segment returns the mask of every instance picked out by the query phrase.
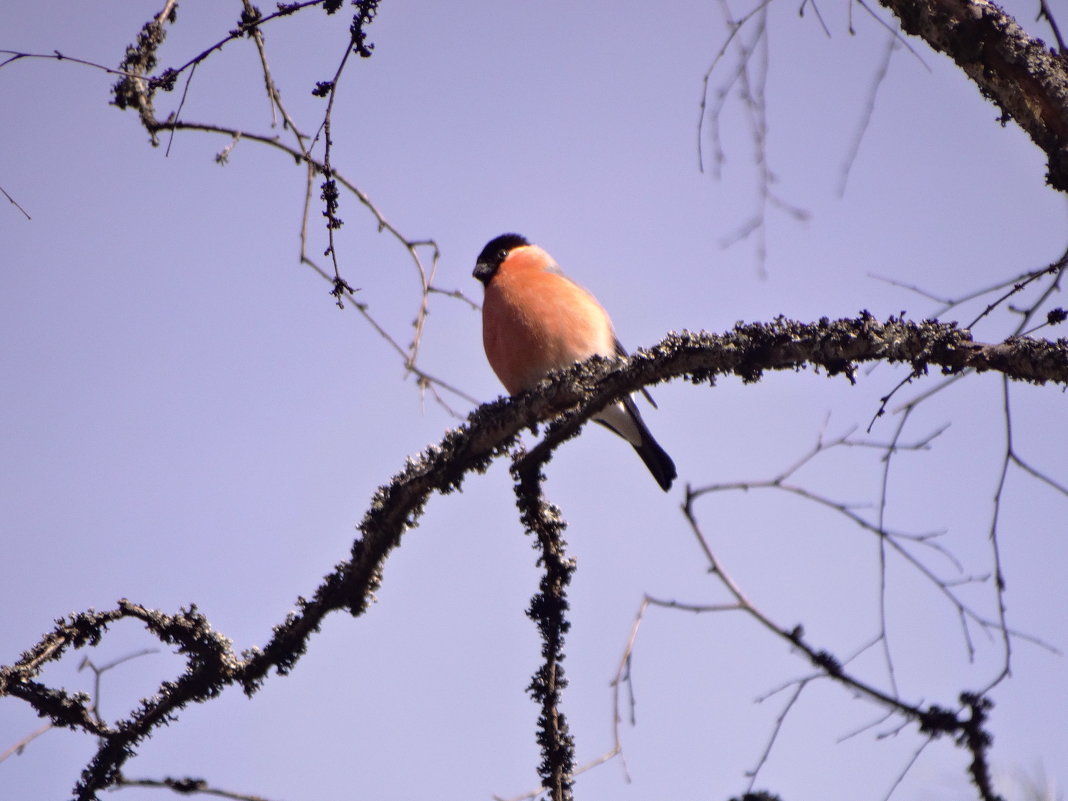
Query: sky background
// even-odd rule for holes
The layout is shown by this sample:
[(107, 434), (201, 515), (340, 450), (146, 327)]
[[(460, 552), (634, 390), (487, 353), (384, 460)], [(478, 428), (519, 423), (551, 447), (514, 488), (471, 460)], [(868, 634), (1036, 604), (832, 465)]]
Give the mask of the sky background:
[[(193, 602), (239, 649), (263, 644), (293, 605), (344, 557), (374, 490), (459, 420), (420, 392), (399, 358), (351, 306), (339, 312), (321, 279), (298, 261), (304, 174), (286, 155), (245, 140), (218, 166), (226, 138), (188, 132), (155, 149), (133, 114), (108, 106), (112, 76), (68, 62), (26, 59), (0, 69), (0, 185), (32, 216), (0, 203), (0, 664), (10, 664), (62, 615), (126, 598), (172, 613)], [(722, 247), (759, 208), (759, 174), (745, 106), (732, 94), (720, 122), (726, 161), (719, 179), (698, 170), (697, 129), (703, 76), (728, 35), (721, 4), (704, 0), (663, 4), (432, 2), (389, 0), (369, 30), (376, 51), (344, 73), (334, 114), (335, 163), (407, 237), (435, 239), (442, 251), (435, 285), (480, 301), (473, 260), (493, 235), (517, 230), (543, 246), (608, 308), (627, 348), (654, 345), (669, 329), (724, 331), (740, 320), (933, 314), (940, 304), (876, 276), (951, 298), (1053, 262), (1068, 244), (1068, 205), (1044, 184), (1044, 157), (955, 67), (914, 39), (895, 52), (843, 196), (838, 187), (887, 43), (886, 29), (859, 6), (820, 4), (829, 38), (808, 6), (777, 2), (768, 6), (767, 155), (777, 197), (808, 212), (807, 222), (769, 207), (764, 260), (754, 237)], [(454, 495), (431, 500), (421, 523), (389, 558), (377, 604), (361, 619), (332, 615), (290, 677), (272, 677), (251, 701), (233, 689), (156, 733), (124, 770), (128, 777), (202, 776), (219, 788), (277, 799), (514, 797), (537, 787), (536, 707), (523, 691), (538, 664), (538, 634), (524, 613), (539, 577), (518, 519), (505, 459)], [(861, 373), (857, 386), (806, 371), (707, 386), (661, 385), (645, 420), (680, 468), (675, 490), (664, 496), (626, 444), (593, 427), (560, 450), (548, 469), (547, 496), (562, 508), (575, 560), (565, 702), (581, 763), (612, 747), (612, 680), (644, 593), (697, 605), (726, 602), (679, 509), (685, 486), (773, 478), (806, 454), (821, 436), (889, 440), (896, 416), (862, 431), (903, 372), (882, 366)], [(744, 792), (789, 694), (768, 692), (811, 673), (805, 661), (745, 617), (651, 609), (641, 627), (632, 663), (636, 724), (622, 726), (624, 755), (579, 777), (577, 798), (724, 800)], [(877, 540), (823, 507), (771, 490), (706, 495), (695, 508), (713, 549), (755, 603), (786, 627), (802, 622), (810, 641), (845, 658), (879, 632)], [(890, 477), (887, 525), (909, 533), (939, 530), (965, 576), (991, 571), (988, 534), (1006, 433), (1000, 380), (980, 375), (937, 395), (910, 418), (905, 442), (950, 425), (929, 450), (899, 454)], [(915, 730), (824, 680), (806, 687), (755, 782), (788, 800), (884, 798), (923, 741)], [(952, 707), (960, 691), (985, 686), (1001, 667), (1000, 641), (975, 631), (971, 661), (954, 607), (913, 568), (894, 558), (887, 567), (887, 627), (902, 698)], [(1010, 624), (1063, 652), (1068, 646), (1066, 497), (1012, 468), (1003, 498), (1000, 537)], [(994, 691), (992, 763), (1014, 799), (1024, 782), (1068, 784), (1068, 667), (1062, 654), (1016, 640), (1010, 678)], [(0, 5), (0, 49), (68, 55), (112, 66), (160, 4), (7, 1)], [(337, 246), (343, 275), (398, 342), (408, 343), (420, 289), (408, 255), (350, 195), (342, 195)], [(347, 40), (348, 18), (309, 11), (265, 29), (273, 74), (293, 115), (313, 131), (324, 106), (309, 90), (332, 75)], [(255, 47), (240, 40), (208, 59), (192, 78), (181, 117), (271, 133)], [(482, 354), (479, 314), (461, 300), (433, 295), (419, 365), (482, 402), (502, 393)], [(0, 799), (63, 799), (95, 748), (90, 737), (52, 730), (0, 765)], [(1058, 387), (1012, 387), (1013, 437), (1020, 457), (1063, 483), (1068, 479), (1064, 395)], [(876, 503), (883, 472), (878, 449), (841, 447), (818, 455), (793, 480), (843, 503)], [(964, 753), (942, 740), (929, 745), (894, 791), (894, 799), (971, 799)], [(240, 3), (183, 3), (160, 58), (179, 65), (217, 40), (239, 17)], [(182, 668), (179, 658), (160, 651), (105, 673), (100, 708), (114, 720)], [(98, 648), (48, 667), (42, 680), (91, 691), (84, 655), (101, 665), (154, 644), (135, 624), (117, 625)], [(0, 753), (40, 726), (24, 702), (0, 700)], [(976, 339), (999, 341), (1017, 321), (1000, 312), (975, 327)], [(877, 650), (854, 663), (858, 674), (885, 687), (886, 667)], [(990, 582), (959, 588), (979, 612), (995, 614)], [(1032, 34), (1049, 36), (1026, 1), (1007, 6)], [(959, 576), (950, 561), (923, 550), (924, 562), (946, 578)], [(710, 97), (738, 62), (731, 50), (712, 75)], [(967, 324), (990, 298), (945, 315)], [(178, 93), (156, 97), (161, 119), (178, 104)], [(161, 790), (125, 789), (118, 798), (161, 798)], [(313, 209), (314, 250), (325, 246), (318, 210)], [(933, 375), (897, 398), (934, 386)], [(460, 415), (474, 405), (449, 395)]]

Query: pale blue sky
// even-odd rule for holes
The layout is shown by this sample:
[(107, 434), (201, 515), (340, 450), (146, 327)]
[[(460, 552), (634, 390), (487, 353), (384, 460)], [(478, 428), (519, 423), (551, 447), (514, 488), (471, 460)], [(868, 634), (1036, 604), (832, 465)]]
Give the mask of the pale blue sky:
[[(60, 615), (126, 598), (171, 612), (193, 601), (240, 648), (262, 644), (292, 605), (344, 556), (373, 490), (457, 422), (404, 379), (401, 361), (353, 310), (337, 311), (322, 281), (298, 261), (303, 174), (288, 158), (246, 140), (218, 167), (225, 139), (183, 132), (166, 159), (130, 115), (107, 105), (112, 77), (68, 63), (25, 61), (1, 69), (0, 183), (31, 215), (0, 203), (0, 533), (0, 663), (9, 663)], [(887, 35), (859, 8), (849, 36), (845, 5), (820, 5), (832, 37), (790, 3), (769, 7), (768, 154), (780, 196), (812, 214), (806, 223), (769, 211), (765, 278), (749, 242), (719, 247), (754, 211), (756, 178), (743, 109), (733, 100), (722, 122), (727, 158), (722, 181), (697, 171), (696, 130), (702, 76), (727, 35), (718, 4), (701, 0), (664, 4), (475, 2), (460, 4), (389, 0), (370, 29), (376, 54), (346, 71), (334, 119), (335, 162), (406, 235), (435, 238), (442, 252), (436, 285), (481, 298), (472, 263), (487, 239), (513, 229), (538, 242), (606, 305), (628, 349), (654, 344), (669, 329), (725, 330), (738, 320), (932, 313), (936, 304), (872, 278), (882, 274), (936, 293), (961, 294), (1053, 261), (1066, 247), (1066, 201), (1044, 186), (1044, 156), (953, 67), (918, 42), (894, 55), (844, 198), (836, 190)], [(156, 734), (124, 771), (129, 777), (204, 776), (216, 786), (275, 799), (512, 797), (536, 786), (535, 707), (523, 691), (539, 659), (535, 627), (523, 614), (538, 580), (503, 460), (452, 497), (436, 499), (387, 564), (379, 602), (361, 620), (332, 616), (290, 678), (273, 677), (251, 702), (233, 690)], [(665, 497), (626, 445), (593, 428), (562, 449), (549, 467), (548, 494), (563, 510), (575, 559), (565, 701), (582, 762), (611, 747), (611, 680), (643, 593), (694, 603), (724, 602), (679, 511), (683, 485), (770, 478), (805, 454), (826, 422), (828, 437), (866, 423), (902, 373), (881, 366), (854, 386), (807, 372), (708, 387), (660, 386), (646, 421), (679, 466), (678, 486)], [(629, 784), (618, 759), (578, 779), (580, 799), (725, 799), (742, 793), (786, 698), (754, 699), (810, 670), (802, 660), (740, 615), (690, 616), (653, 609), (643, 625), (633, 663), (638, 725), (622, 730)], [(813, 642), (845, 657), (878, 631), (875, 539), (809, 503), (757, 491), (702, 499), (697, 509), (714, 548), (749, 594), (784, 625), (802, 621)], [(932, 451), (900, 455), (891, 484), (889, 525), (906, 531), (940, 530), (969, 575), (990, 571), (987, 535), (1004, 434), (999, 381), (984, 377), (958, 384), (913, 415), (907, 440), (951, 423)], [(789, 800), (883, 798), (920, 743), (913, 727), (886, 723), (838, 743), (881, 712), (823, 681), (802, 694), (757, 782)], [(1011, 625), (1068, 649), (1066, 499), (1014, 470), (1005, 497), (1001, 535)], [(970, 665), (953, 608), (911, 569), (891, 564), (889, 632), (904, 698), (948, 705), (997, 673), (999, 645), (979, 633)], [(1017, 642), (1011, 679), (995, 691), (993, 762), (1000, 775), (1045, 773), (1068, 783), (1068, 684), (1064, 657)], [(0, 48), (65, 54), (113, 65), (157, 5), (7, 0), (0, 8)], [(338, 247), (345, 278), (402, 344), (418, 306), (418, 282), (405, 254), (350, 196), (343, 196)], [(293, 114), (312, 130), (324, 104), (309, 89), (333, 73), (349, 23), (311, 11), (266, 29), (274, 75)], [(182, 116), (270, 132), (255, 49), (242, 40), (197, 69)], [(435, 295), (419, 364), (482, 401), (502, 393), (481, 352), (479, 316), (461, 301)], [(0, 799), (64, 798), (94, 746), (88, 737), (53, 730), (0, 767)], [(1011, 391), (1020, 456), (1064, 482), (1068, 474), (1063, 392), (1020, 385)], [(844, 502), (876, 501), (882, 471), (876, 451), (843, 448), (812, 463), (796, 480)], [(897, 790), (896, 799), (970, 799), (964, 754), (941, 741), (930, 746)], [(185, 3), (162, 55), (166, 64), (185, 62), (235, 22), (241, 4)], [(118, 668), (105, 679), (102, 709), (115, 718), (181, 667), (176, 657), (157, 653)], [(22, 702), (0, 701), (0, 753), (39, 725)], [(90, 657), (102, 664), (151, 643), (131, 624), (119, 626)], [(76, 653), (43, 678), (89, 690)], [(1002, 314), (976, 328), (977, 339), (1001, 339), (1016, 322)], [(993, 594), (987, 585), (961, 590), (984, 614), (993, 614)], [(1019, 21), (1039, 35), (1032, 3), (1013, 3)], [(881, 684), (886, 675), (874, 653), (857, 670)], [(160, 790), (124, 790), (123, 799), (160, 798)], [(885, 418), (871, 436), (887, 440), (897, 419)], [(982, 304), (947, 316), (967, 323)]]

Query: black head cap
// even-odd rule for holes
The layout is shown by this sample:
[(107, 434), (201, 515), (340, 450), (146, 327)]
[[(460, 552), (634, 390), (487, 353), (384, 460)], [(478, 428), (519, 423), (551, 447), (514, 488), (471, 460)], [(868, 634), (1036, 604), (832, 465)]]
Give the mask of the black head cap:
[(486, 286), (510, 251), (518, 247), (530, 245), (529, 241), (521, 235), (514, 233), (506, 233), (495, 238), (486, 245), (478, 257), (473, 275)]

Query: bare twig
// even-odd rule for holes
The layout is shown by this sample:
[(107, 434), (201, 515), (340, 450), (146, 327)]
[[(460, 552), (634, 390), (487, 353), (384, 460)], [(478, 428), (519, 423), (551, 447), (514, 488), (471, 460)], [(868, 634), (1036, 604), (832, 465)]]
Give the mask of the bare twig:
[(0, 187), (0, 191), (8, 201), (16, 207), (26, 218), (28, 220), (32, 219), (28, 212), (2, 187)]
[(1039, 0), (1039, 11), (1036, 17), (1036, 21), (1046, 20), (1049, 25), (1062, 56), (1068, 54), (1068, 49), (1062, 36), (1058, 26), (1051, 12), (1046, 0)]
[(147, 779), (132, 779), (120, 775), (114, 784), (115, 788), (134, 787), (168, 789), (182, 796), (197, 795), (203, 795), (229, 799), (233, 801), (269, 801), (264, 796), (234, 792), (212, 787), (205, 779), (192, 777), (180, 778), (167, 777), (161, 780)]
[[(815, 648), (805, 637), (803, 628), (799, 625), (789, 628), (776, 623), (751, 600), (729, 574), (710, 546), (696, 519), (693, 503), (697, 496), (688, 489), (683, 512), (701, 550), (708, 562), (710, 571), (735, 600), (743, 612), (762, 627), (787, 642), (804, 656), (824, 676), (893, 713), (917, 725), (920, 732), (935, 738), (943, 733), (953, 735), (957, 744), (971, 756), (968, 771), (983, 801), (1001, 801), (992, 788), (989, 772), (988, 751), (991, 739), (985, 728), (986, 714), (992, 703), (985, 695), (965, 692), (960, 697), (961, 705), (957, 713), (933, 704), (925, 708), (921, 704), (904, 702), (894, 693), (887, 693), (847, 671), (844, 664), (828, 651)], [(793, 706), (804, 685), (799, 683), (775, 726), (768, 746), (758, 762), (757, 769), (764, 763), (781, 727), (783, 719)], [(970, 717), (962, 717), (965, 710), (971, 711)]]
[(719, 136), (719, 114), (730, 87), (740, 74), (741, 66), (733, 73), (733, 77), (717, 90), (717, 102), (712, 111), (708, 111), (707, 104), (710, 77), (725, 54), (735, 37), (752, 17), (763, 11), (772, 0), (764, 0), (736, 21), (731, 16), (729, 9), (725, 4), (721, 4), (726, 20), (728, 35), (703, 76), (697, 133), (698, 167), (701, 172), (705, 172), (705, 162), (703, 153), (704, 143), (704, 126), (707, 118), (712, 126), (712, 138), (714, 146), (713, 173), (717, 179), (720, 174), (720, 169), (724, 159)]
[(46, 723), (24, 737), (0, 754), (0, 763), (14, 755), (21, 755), (25, 749), (27, 745), (40, 736), (55, 727), (53, 723)]
[(861, 120), (841, 169), (838, 191), (839, 198), (844, 195), (849, 176), (873, 116), (880, 87), (888, 72), (893, 52), (899, 47), (896, 35), (890, 34), (887, 38), (882, 58), (872, 78), (864, 110), (861, 115)]

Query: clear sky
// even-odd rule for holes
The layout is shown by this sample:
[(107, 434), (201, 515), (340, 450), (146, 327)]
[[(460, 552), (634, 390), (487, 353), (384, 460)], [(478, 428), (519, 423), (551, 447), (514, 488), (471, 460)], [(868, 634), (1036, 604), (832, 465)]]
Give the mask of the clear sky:
[[(127, 598), (170, 612), (194, 602), (240, 649), (263, 644), (289, 609), (344, 557), (374, 490), (458, 421), (405, 377), (401, 359), (352, 307), (338, 311), (323, 280), (298, 261), (304, 174), (287, 156), (245, 140), (221, 167), (213, 159), (228, 139), (188, 132), (155, 149), (133, 116), (108, 105), (111, 76), (71, 63), (29, 59), (0, 69), (0, 184), (32, 217), (0, 202), (0, 663), (9, 664), (61, 615)], [(669, 330), (728, 330), (737, 320), (934, 314), (939, 303), (877, 277), (957, 298), (1055, 260), (1068, 244), (1065, 198), (1044, 186), (1044, 157), (956, 68), (915, 40), (895, 51), (843, 196), (838, 187), (888, 41), (885, 28), (854, 5), (820, 5), (829, 38), (808, 6), (769, 5), (766, 154), (776, 196), (808, 213), (804, 222), (771, 205), (758, 234), (722, 247), (762, 207), (748, 112), (733, 92), (720, 121), (725, 160), (720, 178), (698, 171), (697, 127), (703, 75), (728, 36), (721, 5), (707, 0), (660, 4), (385, 1), (370, 30), (375, 55), (344, 73), (333, 124), (334, 162), (406, 236), (435, 239), (442, 251), (435, 285), (481, 300), (473, 260), (489, 238), (514, 229), (541, 244), (609, 309), (628, 349), (652, 345)], [(234, 689), (156, 734), (125, 769), (127, 777), (202, 776), (219, 788), (277, 799), (513, 797), (536, 787), (535, 707), (523, 691), (538, 663), (538, 634), (523, 612), (538, 583), (533, 553), (518, 521), (505, 459), (454, 495), (436, 499), (387, 564), (378, 603), (361, 620), (333, 615), (290, 677), (273, 677), (251, 702)], [(548, 470), (548, 496), (562, 508), (576, 571), (564, 701), (583, 762), (612, 747), (612, 681), (643, 594), (700, 605), (725, 602), (679, 509), (685, 486), (772, 478), (806, 455), (821, 434), (887, 442), (899, 417), (862, 430), (903, 373), (880, 365), (853, 385), (806, 371), (708, 387), (660, 386), (645, 420), (679, 465), (680, 481), (666, 497), (625, 444), (594, 428), (560, 450)], [(790, 692), (763, 697), (812, 669), (744, 616), (652, 610), (641, 627), (632, 667), (636, 723), (622, 726), (624, 755), (581, 776), (575, 790), (584, 799), (725, 799), (744, 791)], [(763, 610), (844, 659), (880, 631), (877, 539), (826, 508), (770, 489), (705, 496), (696, 508), (708, 539), (735, 579)], [(939, 530), (960, 568), (931, 548), (916, 551), (945, 580), (991, 572), (990, 523), (1006, 433), (1000, 380), (984, 375), (937, 394), (908, 420), (905, 442), (950, 425), (928, 450), (900, 454), (890, 479), (886, 525), (912, 534)], [(884, 798), (923, 741), (914, 728), (823, 680), (801, 693), (755, 783), (790, 800)], [(888, 639), (903, 699), (953, 706), (959, 691), (984, 687), (1001, 667), (1000, 640), (972, 627), (972, 661), (953, 604), (912, 566), (892, 558), (886, 573)], [(1066, 497), (1015, 468), (1008, 475), (999, 528), (1010, 626), (1063, 651), (1068, 647)], [(1068, 674), (1064, 656), (1017, 639), (1010, 678), (994, 691), (992, 760), (1000, 780), (1068, 780)], [(72, 56), (113, 66), (159, 4), (7, 1), (0, 5), (0, 48)], [(350, 195), (342, 195), (337, 246), (343, 274), (382, 325), (404, 346), (420, 299), (411, 259)], [(272, 72), (294, 116), (313, 131), (324, 106), (309, 90), (336, 70), (349, 22), (312, 11), (266, 29)], [(181, 117), (272, 132), (256, 51), (247, 40), (230, 44), (194, 73)], [(482, 402), (502, 393), (482, 354), (479, 314), (461, 300), (433, 294), (418, 364)], [(52, 730), (0, 765), (0, 799), (62, 799), (94, 748), (89, 737)], [(1014, 442), (1022, 459), (1064, 484), (1068, 478), (1064, 396), (1060, 389), (1018, 386), (1011, 389)], [(844, 504), (875, 504), (883, 474), (878, 449), (854, 447), (823, 452), (791, 480)], [(963, 753), (942, 740), (927, 747), (895, 791), (895, 799), (971, 799)], [(161, 59), (182, 64), (235, 24), (240, 3), (183, 3)], [(105, 674), (100, 706), (112, 720), (182, 668), (177, 656), (155, 652)], [(102, 665), (153, 643), (127, 623), (96, 648), (47, 669), (43, 679), (90, 691), (83, 655)], [(40, 725), (23, 702), (0, 700), (0, 753)], [(957, 588), (983, 616), (997, 613), (990, 581)], [(998, 341), (1018, 320), (1000, 312), (975, 327), (977, 339)], [(886, 664), (877, 648), (854, 663), (858, 673), (886, 687)], [(732, 49), (711, 77), (710, 99), (738, 62)], [(1009, 8), (1035, 34), (1035, 2)], [(967, 324), (991, 297), (946, 315)], [(313, 251), (325, 247), (318, 210), (312, 210)], [(178, 93), (157, 99), (161, 118), (178, 104)], [(162, 791), (129, 789), (121, 798), (159, 798)], [(935, 386), (933, 375), (898, 398)], [(461, 415), (474, 405), (446, 396)]]

